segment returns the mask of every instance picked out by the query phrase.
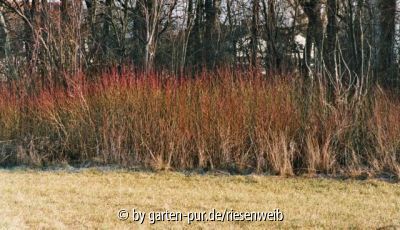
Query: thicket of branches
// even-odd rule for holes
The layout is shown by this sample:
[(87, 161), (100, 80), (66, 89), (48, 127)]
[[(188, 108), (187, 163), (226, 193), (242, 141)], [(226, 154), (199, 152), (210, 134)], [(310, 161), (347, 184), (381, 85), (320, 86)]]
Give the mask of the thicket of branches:
[[(114, 164), (125, 167), (135, 167), (159, 170), (227, 170), (233, 173), (265, 173), (282, 175), (317, 174), (356, 176), (380, 176), (400, 178), (400, 107), (399, 98), (378, 88), (373, 89), (369, 97), (352, 97), (341, 95), (334, 106), (326, 101), (327, 91), (323, 84), (318, 84), (305, 94), (301, 91), (304, 82), (291, 76), (277, 76), (266, 80), (260, 73), (220, 70), (198, 76), (178, 79), (172, 75), (137, 74), (129, 72), (106, 74), (96, 80), (88, 80), (84, 77), (77, 78), (68, 90), (51, 88), (34, 95), (29, 95), (16, 86), (12, 88), (0, 87), (0, 166), (24, 165), (43, 167), (62, 164), (78, 166)], [(361, 94), (356, 89), (355, 95)]]
[(58, 1), (40, 0), (0, 0), (0, 18), (3, 78), (10, 79), (36, 75), (43, 78), (61, 81), (63, 74), (72, 75), (81, 71), (101, 71), (109, 68), (130, 65), (147, 71), (160, 70), (180, 72), (186, 69), (203, 68), (213, 69), (219, 66), (253, 67), (268, 72), (299, 72), (306, 76), (324, 76), (333, 87), (338, 84), (357, 85), (364, 81), (377, 80), (388, 85), (394, 85), (399, 82), (398, 69), (399, 44), (397, 40), (396, 0), (82, 0), (62, 0)]

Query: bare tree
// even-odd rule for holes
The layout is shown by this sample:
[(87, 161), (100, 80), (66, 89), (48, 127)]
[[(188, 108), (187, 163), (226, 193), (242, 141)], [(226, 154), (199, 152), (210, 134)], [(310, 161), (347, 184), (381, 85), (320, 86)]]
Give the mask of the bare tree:
[(65, 73), (72, 75), (79, 71), (102, 71), (116, 65), (121, 66), (129, 62), (148, 71), (167, 68), (173, 71), (181, 71), (185, 68), (206, 67), (210, 70), (222, 65), (231, 65), (244, 64), (270, 71), (294, 71), (307, 74), (314, 72), (327, 76), (339, 76), (350, 84), (354, 84), (354, 77), (360, 78), (373, 72), (378, 73), (383, 83), (398, 72), (397, 55), (394, 51), (399, 45), (400, 40), (396, 36), (396, 0), (187, 0), (85, 0), (85, 8), (80, 0), (60, 0), (59, 3), (47, 0), (0, 0), (0, 4), (3, 8), (0, 15), (0, 24), (5, 56), (14, 63), (15, 67), (26, 64), (26, 73), (57, 78)]
[[(152, 70), (154, 66), (154, 61), (156, 53), (158, 39), (161, 33), (163, 33), (169, 25), (172, 15), (174, 9), (177, 3), (177, 0), (141, 0), (139, 3), (139, 7), (141, 8), (145, 27), (145, 53), (144, 60), (146, 72)], [(164, 20), (164, 25), (160, 24)]]

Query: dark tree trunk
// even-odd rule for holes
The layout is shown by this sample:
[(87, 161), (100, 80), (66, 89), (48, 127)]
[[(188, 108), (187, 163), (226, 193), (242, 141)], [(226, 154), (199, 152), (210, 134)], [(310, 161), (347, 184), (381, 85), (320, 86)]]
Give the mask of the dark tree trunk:
[(34, 53), (34, 49), (36, 41), (35, 36), (35, 30), (38, 25), (37, 24), (37, 2), (36, 0), (32, 0), (31, 3), (29, 0), (25, 0), (24, 3), (24, 14), (26, 15), (28, 20), (25, 24), (24, 32), (25, 34), (24, 42), (25, 48), (26, 57), (28, 61), (33, 62), (35, 61)]
[(61, 14), (61, 27), (62, 31), (66, 31), (68, 28), (68, 27), (70, 20), (69, 9), (70, 7), (69, 0), (61, 0), (60, 10)]
[(302, 3), (303, 9), (308, 19), (307, 35), (304, 59), (304, 64), (305, 72), (308, 73), (308, 69), (311, 65), (311, 59), (312, 45), (314, 44), (317, 51), (317, 56), (313, 58), (317, 61), (321, 60), (320, 54), (322, 46), (323, 26), (321, 19), (321, 2), (318, 0), (310, 0), (308, 1), (304, 0), (300, 3)]
[(188, 47), (187, 58), (190, 64), (194, 67), (199, 67), (203, 61), (202, 42), (203, 20), (204, 4), (204, 0), (196, 0), (196, 7), (194, 19), (192, 31), (190, 34), (189, 38)]
[(221, 0), (205, 0), (205, 30), (203, 46), (203, 64), (204, 62), (209, 70), (215, 67), (217, 63), (218, 46), (219, 40), (219, 20), (220, 8)]
[(380, 0), (378, 5), (380, 13), (379, 22), (379, 27), (381, 31), (378, 32), (380, 37), (378, 47), (378, 71), (380, 75), (379, 82), (386, 84), (391, 76), (393, 70), (392, 65), (394, 62), (394, 49), (395, 27), (396, 5), (396, 0)]
[(251, 58), (250, 63), (253, 68), (256, 68), (258, 65), (258, 35), (259, 13), (259, 0), (253, 0), (252, 13), (251, 35)]
[(106, 61), (107, 62), (110, 57), (112, 37), (111, 36), (111, 30), (112, 10), (112, 0), (106, 0), (106, 11), (105, 15), (103, 19), (103, 28), (102, 47), (104, 61)]
[(324, 49), (325, 52), (324, 57), (325, 64), (327, 69), (332, 76), (336, 76), (336, 68), (335, 63), (336, 51), (336, 47), (337, 25), (337, 21), (336, 17), (337, 11), (337, 1), (335, 0), (328, 0), (327, 3), (327, 12), (328, 22), (326, 32), (327, 36), (326, 41), (326, 46)]

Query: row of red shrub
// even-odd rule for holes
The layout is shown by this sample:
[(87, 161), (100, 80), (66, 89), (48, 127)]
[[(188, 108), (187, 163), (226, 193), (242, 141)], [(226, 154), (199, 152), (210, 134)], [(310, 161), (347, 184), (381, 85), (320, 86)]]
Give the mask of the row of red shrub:
[(81, 76), (69, 81), (67, 89), (51, 87), (30, 93), (28, 88), (16, 83), (12, 86), (3, 86), (0, 90), (0, 164), (7, 165), (26, 164), (40, 166), (59, 163), (78, 164), (89, 162), (100, 164), (118, 164), (125, 167), (136, 166), (157, 169), (196, 169), (201, 168), (230, 170), (241, 173), (256, 171), (290, 176), (297, 173), (356, 174), (363, 173), (400, 175), (400, 103), (377, 87), (361, 99), (350, 95), (337, 94), (335, 104), (326, 100), (326, 89), (320, 83), (307, 88), (299, 79), (289, 76), (264, 77), (256, 74), (225, 70), (213, 73), (203, 73), (194, 78), (173, 76), (166, 74), (111, 73), (90, 81)]

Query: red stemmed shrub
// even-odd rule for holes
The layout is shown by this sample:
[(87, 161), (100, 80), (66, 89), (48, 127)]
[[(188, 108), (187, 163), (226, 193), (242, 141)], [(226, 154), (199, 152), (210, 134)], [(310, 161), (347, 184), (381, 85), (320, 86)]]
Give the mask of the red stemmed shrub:
[(227, 70), (222, 70), (214, 73), (202, 73), (195, 77), (182, 77), (165, 74), (111, 73), (89, 81), (83, 75), (68, 81), (68, 88), (45, 87), (32, 93), (24, 86), (1, 86), (0, 91), (0, 165), (26, 164), (40, 166), (63, 163), (80, 165), (89, 162), (99, 164), (116, 164), (126, 167), (136, 166), (155, 169), (221, 169), (240, 173), (253, 172), (287, 175), (302, 173), (314, 174), (319, 173), (357, 175), (361, 173), (400, 175), (400, 101), (377, 87), (361, 100), (349, 98), (332, 103), (325, 100), (324, 88), (317, 87), (304, 90), (304, 85), (296, 76), (266, 76)]

